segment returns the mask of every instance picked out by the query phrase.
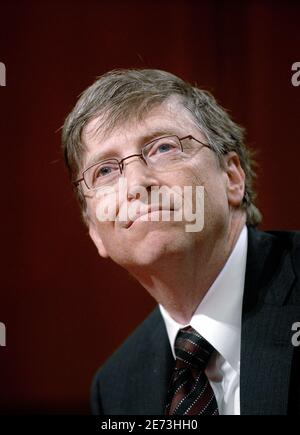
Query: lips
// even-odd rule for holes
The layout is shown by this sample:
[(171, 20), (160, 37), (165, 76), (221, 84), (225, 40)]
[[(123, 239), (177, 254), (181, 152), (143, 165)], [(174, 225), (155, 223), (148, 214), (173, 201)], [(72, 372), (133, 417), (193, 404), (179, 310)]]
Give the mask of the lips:
[[(145, 216), (153, 212), (162, 211), (173, 211), (173, 209), (169, 208), (169, 209), (158, 206), (152, 205), (153, 206), (149, 206), (142, 210), (140, 210), (134, 214), (133, 218), (127, 221), (125, 227), (126, 229), (130, 228), (135, 221), (143, 216)], [(145, 221), (147, 220), (146, 218)]]

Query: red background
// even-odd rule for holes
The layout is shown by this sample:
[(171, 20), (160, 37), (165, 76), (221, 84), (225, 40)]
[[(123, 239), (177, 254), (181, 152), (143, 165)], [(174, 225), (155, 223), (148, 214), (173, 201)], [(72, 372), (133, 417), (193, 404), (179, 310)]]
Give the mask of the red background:
[(299, 191), (299, 112), (300, 88), (291, 85), (291, 65), (300, 60), (299, 2), (285, 1), (156, 1), (61, 1), (14, 1), (1, 2), (0, 33), (0, 61), (7, 65), (7, 87), (0, 87), (0, 107), (2, 210), (0, 321), (7, 325), (7, 347), (0, 347), (0, 412), (61, 413), (89, 413), (88, 397), (91, 378), (96, 369), (150, 311), (155, 304), (148, 294), (123, 271), (109, 261), (100, 259), (81, 222), (64, 167), (60, 150), (60, 127), (80, 92), (104, 72), (117, 67), (150, 67), (168, 70), (213, 92), (222, 105), (229, 108), (235, 120), (247, 128), (249, 142), (259, 153), (259, 204), (264, 216), (263, 229), (299, 229), (300, 208)]

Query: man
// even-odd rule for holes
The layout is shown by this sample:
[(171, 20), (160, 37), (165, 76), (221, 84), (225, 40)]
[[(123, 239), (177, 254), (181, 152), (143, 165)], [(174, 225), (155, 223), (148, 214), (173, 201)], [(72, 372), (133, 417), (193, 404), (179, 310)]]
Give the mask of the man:
[[(66, 162), (92, 239), (102, 257), (108, 257), (130, 272), (157, 301), (159, 305), (103, 366), (95, 376), (92, 388), (92, 409), (95, 414), (164, 414), (168, 415), (269, 414), (297, 413), (300, 409), (299, 347), (292, 343), (295, 326), (300, 320), (300, 286), (299, 281), (300, 235), (292, 232), (260, 232), (255, 228), (262, 218), (254, 203), (252, 158), (244, 143), (242, 128), (235, 124), (209, 93), (192, 86), (170, 73), (157, 70), (117, 70), (105, 74), (83, 93), (65, 122), (63, 130), (63, 144)], [(189, 214), (196, 209), (204, 224), (188, 231)], [(153, 195), (160, 187), (169, 201)], [(181, 220), (174, 216), (181, 211)]]

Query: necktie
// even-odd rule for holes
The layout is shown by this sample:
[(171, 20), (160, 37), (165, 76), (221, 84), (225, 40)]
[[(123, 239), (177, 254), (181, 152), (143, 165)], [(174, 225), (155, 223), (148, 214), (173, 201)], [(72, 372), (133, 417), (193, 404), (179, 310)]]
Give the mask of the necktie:
[(213, 352), (214, 348), (199, 334), (190, 326), (179, 330), (175, 342), (175, 349), (176, 359), (175, 366), (168, 393), (167, 404), (165, 412), (166, 415), (218, 415), (218, 408), (215, 396), (204, 371)]

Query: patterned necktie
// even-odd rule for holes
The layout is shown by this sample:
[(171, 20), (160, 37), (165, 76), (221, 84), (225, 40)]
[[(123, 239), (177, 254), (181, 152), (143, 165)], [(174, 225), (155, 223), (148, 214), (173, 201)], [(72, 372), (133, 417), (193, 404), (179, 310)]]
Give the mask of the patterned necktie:
[(167, 405), (165, 411), (165, 415), (219, 415), (218, 408), (215, 396), (204, 371), (213, 352), (214, 348), (190, 326), (179, 330), (176, 338), (175, 345), (176, 362), (174, 371), (168, 392)]

